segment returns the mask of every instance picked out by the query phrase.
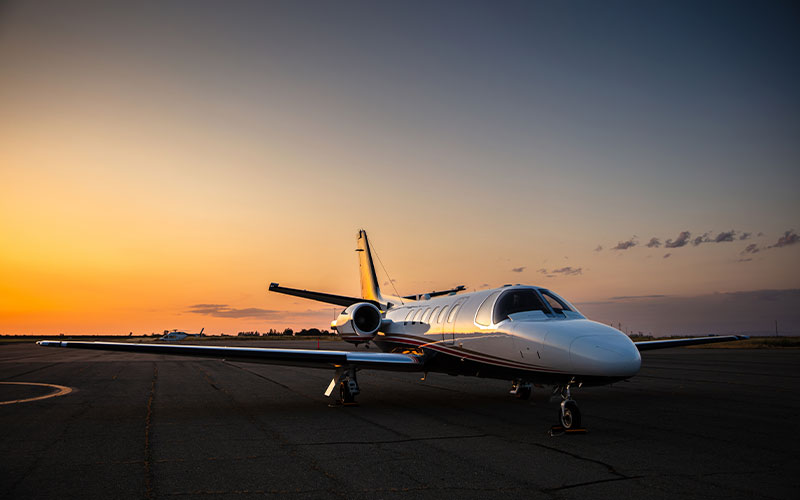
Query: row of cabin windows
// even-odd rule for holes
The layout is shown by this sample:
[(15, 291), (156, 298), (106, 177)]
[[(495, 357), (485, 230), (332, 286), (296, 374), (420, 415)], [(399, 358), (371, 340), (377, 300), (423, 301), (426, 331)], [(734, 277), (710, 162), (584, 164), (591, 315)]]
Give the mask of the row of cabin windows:
[[(453, 322), (457, 313), (461, 306), (461, 303), (455, 305), (452, 309), (448, 305), (440, 308), (439, 306), (433, 307), (411, 309), (406, 316), (404, 321), (418, 322), (423, 323), (441, 323), (446, 320), (449, 324)], [(449, 309), (449, 316), (447, 313)]]
[[(485, 326), (498, 323), (507, 318), (512, 314), (529, 311), (540, 311), (546, 315), (561, 314), (565, 311), (573, 311), (568, 305), (549, 291), (542, 289), (538, 291), (531, 289), (518, 289), (516, 290), (498, 290), (487, 297), (478, 309), (475, 320), (477, 324)], [(425, 323), (443, 323), (446, 317), (447, 323), (452, 323), (461, 305), (459, 302), (454, 306), (416, 308), (410, 309), (406, 316), (405, 321)], [(495, 300), (500, 295), (499, 299)]]

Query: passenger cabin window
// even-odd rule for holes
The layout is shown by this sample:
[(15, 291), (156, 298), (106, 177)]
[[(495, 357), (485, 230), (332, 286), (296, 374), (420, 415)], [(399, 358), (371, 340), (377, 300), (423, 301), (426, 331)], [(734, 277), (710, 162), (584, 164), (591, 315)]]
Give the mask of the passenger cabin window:
[(488, 296), (481, 305), (478, 310), (476, 315), (475, 322), (480, 325), (485, 326), (489, 326), (491, 323), (491, 311), (494, 300), (501, 291), (497, 291)]
[(516, 290), (510, 290), (503, 293), (498, 300), (494, 309), (493, 319), (495, 324), (507, 318), (511, 314), (528, 311), (540, 311), (550, 314), (547, 306), (543, 303), (536, 291), (532, 289), (520, 289)]
[(456, 304), (453, 308), (448, 316), (447, 321), (448, 323), (452, 323), (454, 321), (455, 317), (461, 306), (461, 304)]
[(420, 322), (425, 323), (426, 323), (430, 314), (431, 310), (431, 308), (429, 307), (427, 308), (426, 308), (424, 313), (423, 314), (420, 319)]
[(437, 323), (439, 323), (443, 322), (446, 316), (446, 314), (449, 308), (449, 306), (444, 306), (439, 314), (437, 319)]
[(563, 314), (563, 311), (571, 311), (571, 308), (561, 299), (550, 292), (546, 290), (540, 290), (541, 294), (555, 313)]
[(436, 307), (434, 307), (430, 315), (429, 323), (432, 324), (435, 322), (439, 308), (437, 305)]

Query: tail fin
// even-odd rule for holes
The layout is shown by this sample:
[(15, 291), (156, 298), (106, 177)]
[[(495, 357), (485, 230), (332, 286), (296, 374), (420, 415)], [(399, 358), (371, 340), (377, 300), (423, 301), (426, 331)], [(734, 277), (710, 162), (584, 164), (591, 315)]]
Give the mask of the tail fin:
[(358, 246), (356, 251), (359, 252), (359, 261), (361, 284), (361, 294), (363, 299), (384, 303), (385, 301), (382, 296), (378, 282), (367, 236), (366, 231), (360, 229), (357, 242)]

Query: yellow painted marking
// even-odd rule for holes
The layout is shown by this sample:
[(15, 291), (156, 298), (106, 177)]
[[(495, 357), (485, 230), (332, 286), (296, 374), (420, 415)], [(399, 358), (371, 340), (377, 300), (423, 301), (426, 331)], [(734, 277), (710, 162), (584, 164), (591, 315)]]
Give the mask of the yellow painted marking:
[(28, 402), (66, 395), (72, 392), (73, 388), (53, 384), (39, 383), (15, 382), (0, 382), (0, 384), (11, 385), (25, 385), (49, 387), (56, 389), (55, 392), (42, 396), (24, 399), (4, 401), (0, 401), (0, 405), (20, 403)]

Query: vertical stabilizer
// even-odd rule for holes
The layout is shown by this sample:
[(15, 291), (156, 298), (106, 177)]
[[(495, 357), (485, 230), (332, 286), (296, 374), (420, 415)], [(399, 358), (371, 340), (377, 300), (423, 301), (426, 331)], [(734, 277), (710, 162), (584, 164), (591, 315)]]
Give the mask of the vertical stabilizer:
[(359, 253), (359, 261), (361, 284), (361, 296), (365, 299), (385, 303), (380, 290), (367, 236), (366, 231), (359, 229), (357, 244), (358, 246), (356, 251)]

